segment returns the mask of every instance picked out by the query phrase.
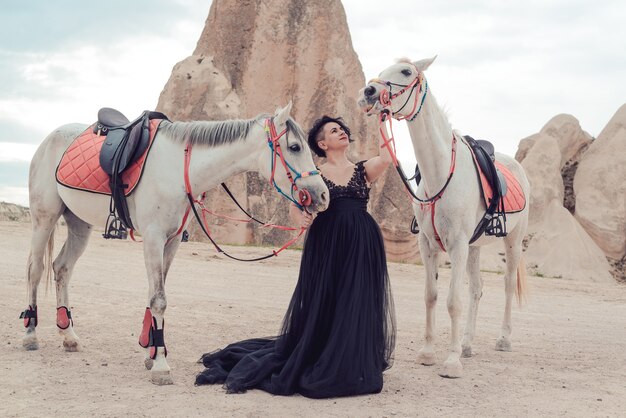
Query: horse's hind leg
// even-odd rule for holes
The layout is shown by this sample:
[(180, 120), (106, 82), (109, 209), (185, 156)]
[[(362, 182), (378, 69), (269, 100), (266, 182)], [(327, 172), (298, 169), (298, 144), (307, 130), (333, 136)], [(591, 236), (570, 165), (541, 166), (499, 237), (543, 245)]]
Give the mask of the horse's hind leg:
[(480, 271), (480, 247), (470, 247), (467, 262), (467, 271), (469, 278), (469, 300), (466, 326), (462, 346), (462, 357), (472, 357), (472, 352), (471, 346), (475, 334), (476, 322), (478, 307), (482, 292), (483, 283)]
[(22, 342), (23, 346), (26, 350), (35, 350), (39, 348), (36, 332), (36, 328), (38, 320), (37, 313), (37, 296), (38, 288), (42, 275), (46, 270), (48, 278), (51, 271), (50, 267), (54, 240), (54, 231), (58, 220), (65, 207), (54, 187), (50, 188), (49, 185), (40, 185), (33, 177), (33, 167), (31, 170), (29, 187), (30, 195), (30, 206), (32, 230), (31, 239), (31, 246), (28, 260), (27, 273), (28, 302), (30, 307), (22, 314), (26, 316), (24, 323), (27, 330)]
[(55, 276), (57, 303), (57, 325), (59, 332), (64, 338), (63, 345), (66, 351), (77, 351), (80, 349), (79, 340), (73, 329), (73, 320), (71, 316), (70, 309), (68, 291), (68, 285), (76, 262), (83, 253), (88, 242), (91, 231), (91, 226), (77, 217), (67, 208), (63, 215), (67, 224), (68, 234), (67, 239), (60, 252), (53, 264), (53, 268)]
[(513, 297), (515, 293), (518, 266), (522, 258), (522, 241), (525, 235), (527, 219), (522, 219), (515, 229), (508, 234), (504, 239), (505, 245), (506, 267), (505, 280), (505, 305), (504, 316), (500, 334), (495, 347), (497, 351), (511, 351), (511, 344), (510, 337), (512, 330), (511, 313), (512, 309)]

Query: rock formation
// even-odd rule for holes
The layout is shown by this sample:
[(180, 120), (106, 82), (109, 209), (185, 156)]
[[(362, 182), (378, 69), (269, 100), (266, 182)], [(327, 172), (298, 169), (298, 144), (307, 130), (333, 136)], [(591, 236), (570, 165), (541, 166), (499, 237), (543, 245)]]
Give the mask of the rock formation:
[[(597, 233), (603, 238), (595, 239), (583, 222), (579, 222), (579, 211), (584, 210), (592, 199), (586, 198), (577, 191), (576, 179), (580, 176), (588, 181), (595, 183), (594, 175), (587, 173), (586, 162), (592, 150), (602, 146), (600, 142), (594, 141), (590, 135), (582, 130), (577, 120), (572, 115), (558, 115), (550, 120), (538, 133), (522, 140), (516, 156), (521, 162), (528, 176), (531, 186), (529, 227), (526, 242), (525, 258), (530, 271), (535, 274), (593, 281), (611, 281), (611, 267), (606, 257), (610, 255), (600, 244), (611, 237), (607, 234)], [(502, 250), (494, 247), (486, 251), (488, 255), (486, 264), (489, 269), (503, 270), (504, 266)], [(620, 160), (624, 161), (626, 153), (618, 154), (614, 148), (614, 165)], [(619, 209), (615, 209), (613, 219), (619, 219)], [(611, 194), (604, 189), (599, 193), (606, 196)], [(585, 174), (581, 174), (581, 166)], [(612, 132), (619, 132), (618, 128)]]
[(18, 205), (6, 202), (0, 202), (0, 221), (6, 221), (29, 222), (30, 220), (30, 213), (29, 209)]
[(608, 258), (613, 267), (613, 275), (620, 280), (626, 281), (626, 148), (626, 105), (623, 105), (611, 119), (595, 141), (591, 144), (579, 163), (574, 180), (574, 188), (576, 203), (575, 217)]
[[(367, 119), (356, 107), (357, 92), (366, 84), (361, 65), (353, 49), (344, 10), (339, 0), (316, 2), (299, 2), (291, 0), (253, 1), (213, 0), (202, 35), (193, 54), (177, 64), (161, 94), (157, 108), (174, 120), (217, 120), (235, 118), (250, 118), (262, 113), (272, 112), (278, 107), (293, 101), (292, 115), (306, 131), (315, 119), (324, 114), (343, 116), (356, 141), (352, 146), (351, 158), (355, 161), (377, 154), (378, 129), (374, 118)], [(381, 222), (392, 260), (415, 259), (417, 249), (415, 237), (406, 233), (412, 216), (397, 176), (391, 171), (372, 194), (373, 215)], [(288, 224), (287, 205), (257, 173), (246, 173), (229, 180), (227, 184), (244, 206), (250, 209), (257, 217), (277, 223)], [(250, 225), (213, 220), (213, 231), (220, 242), (278, 245), (287, 241), (291, 234), (277, 230), (261, 230)], [(239, 216), (234, 205), (222, 191), (214, 190), (208, 194), (208, 206), (217, 212)], [(200, 238), (197, 228), (192, 228), (192, 238)]]

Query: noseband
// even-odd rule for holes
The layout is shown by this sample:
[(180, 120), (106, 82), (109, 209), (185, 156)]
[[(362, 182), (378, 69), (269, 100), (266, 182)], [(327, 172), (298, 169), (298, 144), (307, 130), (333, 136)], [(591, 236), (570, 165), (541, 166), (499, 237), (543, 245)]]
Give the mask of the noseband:
[[(384, 86), (383, 90), (379, 93), (379, 101), (383, 108), (389, 111), (396, 120), (402, 120), (407, 119), (412, 122), (420, 112), (428, 91), (428, 84), (423, 75), (416, 67), (414, 67), (417, 74), (416, 78), (410, 83), (406, 85), (395, 83), (377, 78), (370, 80), (367, 84), (374, 83), (380, 84)], [(391, 111), (392, 101), (404, 93), (409, 90), (411, 90), (404, 104), (395, 112)], [(419, 88), (417, 93), (414, 98), (414, 103), (413, 108), (409, 114), (397, 116), (402, 109), (404, 109), (413, 95), (415, 88)], [(401, 90), (395, 93), (391, 93), (392, 87), (401, 87)], [(424, 92), (419, 107), (417, 105), (419, 99), (419, 95), (422, 91)], [(423, 80), (425, 84), (421, 84)]]

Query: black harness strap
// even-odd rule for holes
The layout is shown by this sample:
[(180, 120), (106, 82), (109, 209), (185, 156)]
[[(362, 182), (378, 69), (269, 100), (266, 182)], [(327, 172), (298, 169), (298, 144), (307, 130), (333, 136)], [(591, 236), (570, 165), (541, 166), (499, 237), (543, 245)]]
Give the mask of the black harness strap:
[(259, 220), (253, 216), (243, 208), (228, 188), (226, 184), (225, 183), (221, 183), (222, 188), (223, 188), (228, 195), (244, 214), (250, 219), (262, 225), (267, 225), (267, 223)]

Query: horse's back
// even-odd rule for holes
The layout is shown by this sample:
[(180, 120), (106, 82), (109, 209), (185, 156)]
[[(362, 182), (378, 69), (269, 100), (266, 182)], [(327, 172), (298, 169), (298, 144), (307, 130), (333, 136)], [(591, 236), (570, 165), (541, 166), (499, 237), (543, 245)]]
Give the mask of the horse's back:
[(76, 137), (88, 127), (88, 125), (80, 124), (68, 124), (59, 127), (50, 133), (42, 142), (37, 149), (31, 161), (29, 173), (29, 196), (31, 212), (36, 213), (53, 211), (58, 210), (61, 204), (60, 197), (57, 192), (55, 171), (65, 151)]
[(39, 165), (48, 162), (52, 162), (56, 168), (63, 154), (75, 138), (79, 136), (89, 125), (73, 123), (69, 124), (63, 125), (51, 132), (42, 142), (38, 148), (31, 162), (31, 172), (35, 164)]

